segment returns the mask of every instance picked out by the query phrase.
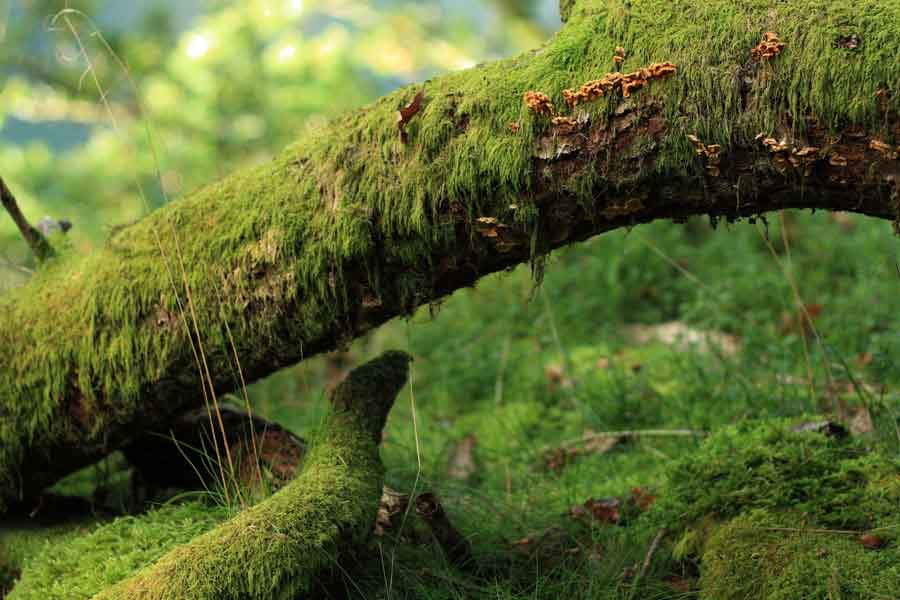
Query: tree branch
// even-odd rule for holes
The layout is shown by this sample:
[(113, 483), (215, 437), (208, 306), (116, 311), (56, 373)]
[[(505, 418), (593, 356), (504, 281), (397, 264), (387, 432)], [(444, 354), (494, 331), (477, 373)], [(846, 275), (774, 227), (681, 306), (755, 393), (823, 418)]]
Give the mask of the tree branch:
[(42, 262), (54, 256), (54, 251), (52, 247), (40, 231), (29, 223), (21, 211), (15, 198), (1, 177), (0, 178), (0, 201), (15, 223), (21, 234), (32, 251), (38, 262)]
[[(0, 503), (28, 495), (203, 401), (204, 393), (234, 389), (232, 359), (237, 356), (248, 383), (313, 355), (342, 346), (396, 316), (406, 315), (488, 275), (525, 262), (538, 263), (546, 252), (612, 230), (661, 219), (682, 221), (695, 214), (731, 220), (789, 208), (844, 210), (894, 221), (898, 203), (900, 119), (900, 91), (886, 88), (900, 79), (900, 37), (883, 33), (887, 23), (900, 23), (900, 3), (880, 4), (881, 18), (861, 21), (854, 34), (878, 42), (877, 52), (861, 54), (835, 45), (827, 17), (810, 22), (809, 13), (843, 15), (844, 0), (799, 0), (772, 8), (723, 0), (674, 5), (651, 1), (577, 0), (563, 29), (540, 50), (401, 89), (287, 148), (274, 162), (231, 175), (117, 232), (94, 255), (56, 260), (65, 278), (38, 278), (0, 299)], [(421, 110), (405, 123), (406, 144), (398, 138), (396, 113), (424, 90)], [(773, 30), (784, 45), (777, 55), (762, 59), (752, 50)], [(545, 93), (556, 117), (534, 111), (522, 100), (525, 92)], [(615, 75), (628, 78), (629, 87), (610, 83), (618, 46), (624, 46), (624, 62)], [(652, 65), (674, 63), (676, 72), (664, 79), (652, 77)], [(205, 383), (197, 375), (197, 356), (209, 367)], [(843, 82), (825, 90), (821, 81)]]

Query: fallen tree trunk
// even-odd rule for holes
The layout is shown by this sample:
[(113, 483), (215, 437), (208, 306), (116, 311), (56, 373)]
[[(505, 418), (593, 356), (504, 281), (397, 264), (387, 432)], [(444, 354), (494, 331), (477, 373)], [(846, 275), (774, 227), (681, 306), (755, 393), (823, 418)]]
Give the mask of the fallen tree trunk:
[[(565, 0), (563, 30), (539, 50), (402, 89), (287, 148), (273, 163), (241, 172), (183, 198), (118, 231), (91, 256), (64, 256), (51, 260), (28, 285), (0, 299), (0, 506), (35, 494), (45, 486), (216, 394), (346, 343), (398, 315), (404, 315), (489, 275), (606, 231), (659, 219), (683, 220), (692, 215), (731, 219), (787, 208), (822, 208), (896, 219), (898, 202), (900, 107), (900, 2), (799, 0), (775, 6), (719, 0), (673, 3), (661, 0)], [(862, 43), (843, 43), (849, 34)]]

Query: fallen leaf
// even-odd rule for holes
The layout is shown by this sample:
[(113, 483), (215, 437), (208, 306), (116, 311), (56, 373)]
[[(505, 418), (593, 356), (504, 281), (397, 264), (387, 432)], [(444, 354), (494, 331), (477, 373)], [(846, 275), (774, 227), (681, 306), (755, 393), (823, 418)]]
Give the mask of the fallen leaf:
[(468, 479), (477, 472), (477, 467), (474, 455), (475, 448), (477, 447), (477, 439), (475, 435), (470, 434), (457, 442), (451, 451), (449, 460), (448, 475), (451, 479), (463, 481)]
[(618, 498), (612, 497), (610, 498), (596, 499), (592, 498), (588, 499), (583, 505), (576, 505), (570, 508), (570, 514), (574, 519), (589, 523), (593, 521), (609, 524), (617, 524), (621, 518), (620, 507), (621, 503)]
[(666, 584), (675, 591), (680, 592), (689, 592), (693, 589), (693, 585), (692, 581), (673, 575), (672, 575), (662, 579)]
[[(581, 545), (575, 537), (561, 528), (553, 527), (540, 534), (533, 534), (512, 543), (513, 551), (521, 556), (525, 557), (531, 562), (536, 560), (542, 563), (545, 568), (559, 563), (560, 559), (578, 553)], [(596, 546), (592, 552), (601, 553), (601, 549)]]
[(865, 534), (859, 537), (860, 542), (866, 549), (878, 549), (884, 546), (885, 542), (883, 538), (872, 534)]
[(821, 314), (824, 308), (822, 304), (809, 304), (794, 313), (786, 311), (782, 314), (782, 322), (781, 331), (782, 335), (797, 334), (802, 334), (809, 337), (813, 333), (811, 321), (815, 321)]
[(870, 433), (874, 431), (874, 426), (870, 412), (868, 408), (864, 406), (857, 408), (849, 423), (849, 429), (853, 434), (860, 435)]
[(408, 140), (405, 128), (412, 118), (420, 112), (425, 95), (424, 90), (420, 90), (413, 99), (412, 101), (398, 111), (397, 116), (397, 121), (402, 143), (406, 143)]
[(545, 369), (545, 377), (548, 382), (548, 388), (552, 391), (558, 388), (568, 389), (574, 387), (574, 380), (567, 376), (562, 366), (557, 364), (550, 364)]
[(563, 447), (550, 450), (544, 454), (544, 466), (549, 470), (558, 473), (567, 465), (573, 462), (580, 456), (591, 454), (604, 454), (616, 446), (622, 439), (621, 437), (595, 433), (588, 429), (583, 435), (580, 443), (571, 447)]
[(642, 512), (646, 512), (656, 500), (656, 496), (639, 487), (631, 488), (631, 499), (634, 503)]
[(566, 449), (558, 448), (546, 452), (544, 458), (544, 466), (549, 470), (558, 474), (569, 463), (572, 456)]
[(583, 436), (584, 442), (580, 449), (579, 454), (603, 454), (607, 452), (617, 445), (621, 441), (621, 437), (605, 435), (598, 435), (589, 430)]

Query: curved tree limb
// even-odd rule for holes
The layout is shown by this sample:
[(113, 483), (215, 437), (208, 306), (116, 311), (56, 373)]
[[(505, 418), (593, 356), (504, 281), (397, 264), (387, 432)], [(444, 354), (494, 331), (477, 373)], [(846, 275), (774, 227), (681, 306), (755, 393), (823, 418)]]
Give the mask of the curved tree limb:
[(231, 520), (162, 556), (157, 562), (117, 585), (95, 596), (96, 600), (206, 599), (210, 600), (292, 598), (309, 589), (319, 572), (333, 564), (340, 546), (369, 536), (382, 489), (384, 470), (378, 451), (382, 429), (396, 396), (405, 384), (410, 357), (402, 352), (389, 352), (351, 372), (332, 394), (333, 411), (305, 461), (300, 475), (282, 490), (254, 507), (244, 510)]
[[(660, 219), (682, 220), (696, 214), (731, 220), (787, 208), (844, 210), (893, 220), (898, 206), (900, 107), (900, 3), (871, 0), (799, 0), (776, 5), (725, 0), (674, 3), (661, 0), (577, 0), (566, 3), (568, 20), (560, 33), (539, 50), (400, 90), (289, 147), (273, 163), (238, 173), (169, 205), (117, 233), (94, 255), (56, 259), (26, 286), (0, 299), (0, 506), (27, 496), (212, 395), (241, 385), (232, 358), (237, 356), (248, 382), (345, 343), (383, 323), (476, 282), (482, 276), (539, 258), (554, 249), (604, 232)], [(402, 140), (396, 114), (424, 91), (420, 110), (403, 121)], [(852, 49), (839, 44), (847, 28), (863, 42)], [(547, 95), (545, 105), (522, 102), (525, 91)], [(650, 67), (673, 63), (675, 73), (659, 79)], [(628, 87), (605, 76), (610, 72), (628, 76)]]

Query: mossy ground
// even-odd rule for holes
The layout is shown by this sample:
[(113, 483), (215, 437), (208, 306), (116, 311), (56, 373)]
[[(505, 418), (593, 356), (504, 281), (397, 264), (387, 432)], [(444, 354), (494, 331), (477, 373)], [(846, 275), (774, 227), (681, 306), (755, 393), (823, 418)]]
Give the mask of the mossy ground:
[[(416, 356), (411, 383), (391, 414), (383, 444), (388, 485), (404, 492), (434, 490), (443, 501), (452, 520), (472, 541), (477, 562), (503, 566), (486, 580), (451, 566), (436, 544), (383, 544), (382, 551), (351, 559), (330, 589), (334, 598), (629, 598), (631, 591), (622, 571), (642, 562), (658, 526), (672, 528), (635, 598), (676, 598), (698, 593), (674, 590), (671, 575), (714, 591), (725, 577), (755, 578), (751, 594), (731, 597), (757, 600), (767, 584), (752, 560), (737, 574), (718, 567), (714, 552), (750, 520), (784, 519), (783, 508), (810, 512), (819, 529), (843, 530), (889, 526), (887, 507), (897, 506), (896, 483), (846, 489), (844, 476), (854, 463), (862, 473), (888, 468), (899, 456), (896, 351), (897, 243), (887, 224), (856, 218), (836, 220), (825, 214), (787, 213), (791, 270), (804, 302), (823, 306), (815, 324), (822, 340), (807, 339), (816, 387), (804, 385), (807, 363), (798, 329), (785, 329), (784, 314), (797, 311), (790, 283), (768, 249), (762, 225), (739, 225), (714, 231), (699, 220), (682, 227), (662, 223), (598, 239), (551, 259), (544, 285), (535, 295), (528, 269), (489, 278), (476, 289), (454, 295), (432, 316), (426, 311), (375, 333), (350, 348), (354, 365), (390, 346), (404, 348)], [(686, 502), (697, 486), (667, 484), (668, 474), (703, 476), (703, 455), (735, 477), (748, 471), (727, 469), (776, 454), (778, 433), (749, 432), (752, 442), (732, 451), (728, 441), (746, 420), (765, 421), (827, 412), (840, 401), (850, 410), (868, 405), (877, 430), (844, 447), (816, 434), (785, 446), (798, 461), (832, 448), (841, 460), (794, 463), (790, 470), (759, 470), (760, 480), (730, 480), (756, 496), (741, 495), (741, 504), (767, 512), (749, 514), (725, 502), (701, 505), (723, 528), (688, 540), (679, 529), (692, 526), (699, 512), (672, 521), (673, 503)], [(894, 560), (895, 542), (860, 555), (854, 536), (796, 533), (758, 536), (759, 547), (776, 554), (797, 548), (795, 570), (785, 569), (783, 583), (830, 570), (836, 556), (847, 556), (854, 570), (837, 572), (842, 598), (866, 598), (867, 589), (883, 594), (895, 575), (879, 561)], [(334, 367), (323, 357), (303, 364), (249, 388), (257, 410), (303, 434), (319, 426), (327, 410), (322, 392)], [(605, 454), (583, 456), (556, 473), (543, 469), (543, 449), (580, 436), (588, 428), (596, 431), (677, 428), (722, 432), (702, 451), (700, 439), (649, 437), (622, 444)], [(659, 493), (658, 519), (619, 527), (599, 525), (586, 530), (566, 516), (570, 507), (589, 498), (627, 494), (635, 485)], [(680, 319), (698, 330), (718, 329), (741, 337), (741, 350), (736, 356), (680, 350), (661, 344), (636, 345), (625, 332), (628, 324), (656, 324)], [(511, 542), (555, 526), (571, 531), (601, 548), (598, 561), (516, 562)], [(474, 434), (476, 470), (465, 482), (448, 477), (448, 461), (459, 439)], [(788, 262), (776, 216), (768, 235), (780, 261)], [(166, 526), (145, 528), (147, 539), (165, 545), (176, 539)], [(109, 560), (102, 545), (80, 546), (85, 562)], [(544, 369), (559, 365), (574, 387), (555, 386)], [(883, 575), (866, 588), (854, 574), (876, 567)], [(808, 598), (827, 598), (829, 579), (809, 589)], [(777, 482), (778, 473), (800, 475), (788, 488)]]

